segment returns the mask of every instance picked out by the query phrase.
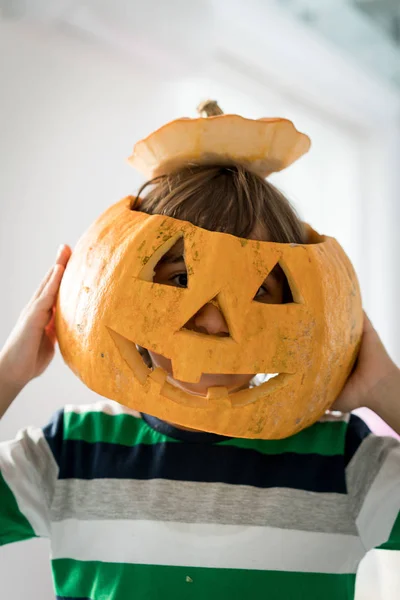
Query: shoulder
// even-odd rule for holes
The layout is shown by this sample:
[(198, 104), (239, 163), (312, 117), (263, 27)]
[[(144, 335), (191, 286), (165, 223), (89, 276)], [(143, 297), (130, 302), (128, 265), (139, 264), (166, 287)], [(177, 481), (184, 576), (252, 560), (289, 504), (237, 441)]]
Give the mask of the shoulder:
[(80, 405), (68, 404), (54, 414), (48, 423), (43, 429), (43, 434), (57, 462), (60, 456), (65, 451), (65, 446), (74, 442), (101, 443), (101, 442), (122, 443), (120, 439), (127, 435), (132, 437), (141, 425), (142, 420), (140, 413), (113, 401), (103, 399), (91, 404)]
[(375, 435), (358, 416), (352, 415), (348, 427), (346, 439), (346, 485), (351, 508), (363, 544), (367, 550), (378, 547), (384, 543), (388, 543), (388, 548), (400, 549), (400, 442), (393, 437)]
[(48, 423), (43, 429), (48, 435), (54, 435), (59, 429), (72, 420), (83, 422), (92, 416), (96, 416), (99, 420), (103, 418), (123, 416), (128, 416), (140, 419), (141, 417), (140, 413), (116, 402), (109, 400), (102, 399), (94, 403), (88, 404), (68, 404), (54, 413)]
[(303, 448), (304, 452), (324, 455), (325, 456), (335, 456), (341, 459), (341, 463), (343, 468), (343, 463), (348, 464), (365, 437), (369, 435), (370, 431), (364, 422), (360, 418), (353, 414), (328, 411), (315, 423), (287, 440), (288, 445), (295, 445)]
[(347, 471), (351, 473), (363, 468), (371, 475), (374, 469), (379, 469), (387, 459), (388, 455), (395, 453), (397, 455), (399, 454), (400, 442), (394, 437), (377, 435), (371, 431), (367, 424), (357, 415), (352, 414), (347, 430), (346, 439), (346, 450), (345, 454)]
[(319, 421), (319, 423), (330, 424), (330, 428), (334, 427), (338, 432), (340, 428), (343, 445), (343, 453), (346, 467), (350, 463), (353, 457), (357, 452), (365, 439), (371, 435), (371, 431), (365, 422), (358, 416), (352, 413), (330, 412), (328, 411)]
[(358, 416), (353, 413), (349, 415), (348, 425), (346, 433), (345, 460), (346, 465), (348, 465), (363, 443), (365, 439), (372, 435), (371, 431), (366, 423)]
[(123, 415), (132, 416), (138, 418), (142, 418), (139, 412), (129, 408), (115, 401), (104, 399), (102, 399), (94, 403), (78, 405), (70, 404), (66, 405), (62, 410), (63, 410), (64, 415), (74, 414), (83, 415), (93, 414), (115, 416)]

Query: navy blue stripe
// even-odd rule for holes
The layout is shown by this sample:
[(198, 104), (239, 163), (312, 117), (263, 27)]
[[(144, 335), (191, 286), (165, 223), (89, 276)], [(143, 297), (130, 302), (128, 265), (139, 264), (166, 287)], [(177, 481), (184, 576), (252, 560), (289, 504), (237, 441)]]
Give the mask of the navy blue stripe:
[(346, 433), (345, 451), (344, 460), (345, 466), (346, 468), (354, 455), (357, 451), (362, 442), (367, 436), (371, 434), (371, 431), (364, 421), (356, 415), (351, 414)]
[(65, 440), (61, 452), (58, 457), (60, 479), (74, 478), (87, 480), (101, 478), (132, 479), (147, 480), (155, 478), (184, 481), (219, 482), (230, 484), (255, 486), (260, 488), (283, 487), (319, 492), (346, 493), (342, 456), (325, 456), (317, 454), (308, 454), (286, 453), (274, 455), (261, 454), (255, 450), (228, 446), (165, 442), (152, 445), (140, 444), (132, 447), (102, 442), (92, 443), (74, 440)]
[(49, 423), (43, 429), (43, 433), (57, 462), (58, 462), (57, 457), (61, 456), (63, 444), (64, 430), (64, 411), (65, 410), (61, 409), (54, 413)]
[(230, 437), (207, 432), (180, 429), (153, 416), (141, 413), (142, 419), (154, 430), (174, 439), (179, 439), (177, 440), (193, 443), (214, 443), (228, 440), (232, 438)]
[(91, 600), (90, 598), (76, 597), (66, 597), (56, 596), (56, 600)]

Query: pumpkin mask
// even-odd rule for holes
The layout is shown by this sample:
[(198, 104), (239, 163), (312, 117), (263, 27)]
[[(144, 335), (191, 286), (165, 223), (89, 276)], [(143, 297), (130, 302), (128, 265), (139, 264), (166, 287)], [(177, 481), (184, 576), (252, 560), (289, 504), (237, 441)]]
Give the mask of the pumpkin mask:
[[(307, 244), (286, 244), (242, 239), (228, 234), (208, 231), (187, 222), (160, 215), (149, 215), (130, 208), (132, 198), (125, 198), (105, 212), (80, 240), (70, 260), (61, 285), (56, 316), (58, 338), (63, 358), (88, 387), (100, 394), (137, 410), (186, 427), (237, 437), (275, 439), (286, 437), (312, 424), (329, 408), (345, 383), (356, 357), (362, 329), (362, 312), (358, 283), (349, 259), (334, 238), (320, 236), (309, 227)], [(174, 379), (198, 383), (202, 373), (227, 374), (266, 373), (278, 375), (255, 387), (231, 393), (224, 387), (209, 388), (206, 396), (195, 395), (173, 385), (162, 368), (149, 369), (145, 364), (136, 346), (140, 346), (171, 359)], [(186, 289), (153, 282), (155, 267), (160, 260), (180, 239), (183, 243), (188, 280)], [(216, 303), (228, 326), (229, 333), (225, 338), (204, 334), (184, 328), (192, 317), (208, 302)], [(292, 301), (285, 304), (265, 304), (257, 301), (257, 291), (276, 265), (280, 266), (290, 286)], [(153, 148), (148, 174), (154, 174), (154, 156), (158, 156), (158, 173), (175, 159), (173, 153), (168, 160), (164, 129), (157, 149), (157, 131), (147, 144)], [(201, 153), (209, 157), (208, 141), (197, 136), (189, 153), (192, 160), (197, 151), (196, 162), (201, 162)], [(272, 158), (268, 168), (288, 163), (280, 140), (280, 151), (268, 150)], [(254, 151), (256, 170), (260, 169), (262, 148)], [(229, 135), (239, 137), (247, 130), (237, 132), (237, 124)], [(237, 116), (225, 115), (212, 119), (230, 119)], [(239, 117), (242, 130), (248, 120)], [(230, 158), (223, 154), (222, 161), (225, 165)], [(292, 129), (291, 135), (304, 136)], [(304, 150), (308, 143), (301, 137)]]

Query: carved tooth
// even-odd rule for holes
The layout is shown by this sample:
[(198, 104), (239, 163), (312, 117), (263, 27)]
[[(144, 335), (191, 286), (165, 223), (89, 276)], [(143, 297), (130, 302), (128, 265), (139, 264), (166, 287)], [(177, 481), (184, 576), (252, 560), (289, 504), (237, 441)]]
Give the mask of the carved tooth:
[(220, 406), (231, 407), (231, 402), (227, 388), (223, 386), (215, 386), (213, 387), (209, 387), (207, 391), (207, 399), (209, 402), (218, 404)]
[(177, 364), (172, 361), (172, 367), (173, 375), (174, 379), (185, 382), (192, 383), (199, 383), (202, 373), (200, 369), (199, 369), (197, 365), (185, 365)]
[(163, 386), (167, 378), (167, 374), (162, 368), (158, 367), (156, 367), (149, 376), (149, 377), (161, 386)]

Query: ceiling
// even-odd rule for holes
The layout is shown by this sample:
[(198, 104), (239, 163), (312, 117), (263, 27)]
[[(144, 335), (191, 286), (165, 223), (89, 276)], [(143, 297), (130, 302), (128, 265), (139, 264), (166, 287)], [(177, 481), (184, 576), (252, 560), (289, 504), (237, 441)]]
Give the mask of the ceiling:
[[(147, 56), (153, 55), (155, 62), (164, 61), (167, 69), (167, 55), (171, 57), (171, 64), (178, 55), (181, 61), (187, 56), (188, 66), (195, 61), (200, 64), (205, 62), (205, 54), (212, 49), (213, 24), (216, 11), (223, 9), (224, 15), (229, 15), (230, 0), (202, 0), (195, 2), (184, 0), (148, 0), (144, 1), (132, 0), (0, 0), (0, 17), (15, 20), (33, 20), (48, 23), (71, 33), (78, 32), (134, 54), (140, 50)], [(338, 48), (354, 62), (400, 89), (400, 0), (260, 0), (255, 3), (260, 10), (260, 28), (264, 27), (269, 7), (277, 9), (290, 18), (299, 21)], [(243, 11), (250, 9), (247, 1), (243, 0)]]
[(381, 28), (390, 39), (400, 48), (400, 4), (399, 0), (353, 0), (354, 7), (359, 10), (373, 20), (377, 27)]
[(379, 75), (400, 88), (400, 0), (272, 0), (274, 4), (319, 33), (369, 70)]

